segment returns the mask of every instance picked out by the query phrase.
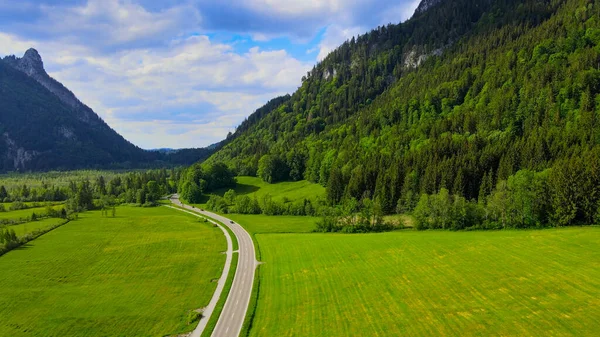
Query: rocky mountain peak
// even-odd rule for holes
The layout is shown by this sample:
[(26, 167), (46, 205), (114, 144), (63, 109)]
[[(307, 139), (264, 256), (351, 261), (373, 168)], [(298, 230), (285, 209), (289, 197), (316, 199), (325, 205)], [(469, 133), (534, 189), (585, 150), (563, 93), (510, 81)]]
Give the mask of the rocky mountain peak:
[(421, 14), (425, 12), (432, 7), (435, 6), (441, 2), (443, 1), (441, 0), (422, 0), (417, 8), (415, 12), (415, 15)]
[(31, 76), (35, 74), (45, 73), (43, 62), (41, 57), (37, 50), (33, 48), (27, 50), (22, 58), (18, 60), (18, 68), (22, 71)]
[(42, 59), (40, 55), (36, 49), (32, 48), (29, 48), (25, 53), (23, 57), (23, 59), (25, 59), (38, 64), (43, 65)]
[(21, 59), (14, 56), (9, 56), (1, 59), (14, 68), (24, 73), (28, 76), (35, 80), (55, 95), (62, 101), (77, 110), (79, 119), (91, 125), (101, 125), (102, 123), (96, 114), (88, 107), (78, 100), (74, 94), (60, 83), (48, 75), (45, 70), (42, 58), (36, 49), (30, 48), (25, 53)]

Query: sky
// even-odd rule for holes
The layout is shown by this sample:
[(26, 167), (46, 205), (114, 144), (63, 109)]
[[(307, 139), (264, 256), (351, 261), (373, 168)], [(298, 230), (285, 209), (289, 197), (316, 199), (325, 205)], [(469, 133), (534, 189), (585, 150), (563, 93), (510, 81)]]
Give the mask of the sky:
[(384, 24), (401, 22), (413, 15), (419, 0), (125, 0), (0, 0), (0, 56), (15, 55), (19, 57), (32, 46), (41, 54), (47, 72), (72, 91), (83, 102), (89, 106), (113, 128), (131, 142), (145, 149), (203, 147), (221, 140), (255, 110), (274, 97), (295, 91), (301, 83), (302, 76), (331, 51), (346, 40)]

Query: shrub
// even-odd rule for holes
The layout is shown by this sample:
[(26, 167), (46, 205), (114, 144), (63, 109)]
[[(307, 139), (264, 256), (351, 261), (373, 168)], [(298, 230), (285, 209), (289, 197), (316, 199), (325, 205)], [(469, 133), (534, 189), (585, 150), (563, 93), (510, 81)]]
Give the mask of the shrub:
[(187, 318), (187, 324), (190, 325), (198, 321), (202, 318), (202, 314), (199, 312), (195, 310), (193, 310), (189, 312)]

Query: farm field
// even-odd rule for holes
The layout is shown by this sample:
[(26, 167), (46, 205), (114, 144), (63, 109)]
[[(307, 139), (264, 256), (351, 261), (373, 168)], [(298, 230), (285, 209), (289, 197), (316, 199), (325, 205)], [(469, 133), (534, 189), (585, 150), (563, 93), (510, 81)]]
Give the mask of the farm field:
[(164, 207), (153, 208), (118, 207), (116, 218), (105, 218), (98, 212), (81, 213), (79, 219), (54, 230), (31, 242), (0, 257), (0, 336), (163, 336), (192, 330), (194, 326), (186, 324), (189, 311), (203, 307), (208, 303), (217, 284), (211, 281), (219, 277), (225, 258), (226, 241), (219, 229), (198, 220), (193, 216)]
[[(49, 218), (25, 223), (16, 225), (12, 225), (3, 227), (9, 229), (13, 229), (18, 237), (25, 235), (39, 229), (44, 229), (63, 222), (65, 219), (55, 218)], [(0, 228), (2, 228), (1, 224)]]
[(596, 336), (600, 328), (600, 227), (555, 229), (531, 231), (463, 232), (432, 231), (428, 232), (405, 231), (376, 234), (347, 235), (325, 234), (255, 234), (261, 252), (260, 291), (250, 336), (484, 336), (491, 335), (514, 336), (546, 335), (557, 336)]

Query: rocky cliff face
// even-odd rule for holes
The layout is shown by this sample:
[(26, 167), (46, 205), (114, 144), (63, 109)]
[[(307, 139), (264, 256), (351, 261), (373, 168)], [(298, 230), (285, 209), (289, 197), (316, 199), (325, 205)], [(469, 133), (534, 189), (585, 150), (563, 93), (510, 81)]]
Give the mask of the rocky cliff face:
[(14, 68), (24, 73), (35, 80), (55, 95), (62, 101), (78, 111), (77, 117), (82, 121), (94, 126), (102, 125), (103, 123), (92, 110), (76, 98), (74, 94), (60, 83), (48, 75), (44, 68), (43, 61), (40, 55), (36, 49), (31, 48), (27, 50), (22, 58), (18, 58), (14, 56), (9, 56), (3, 59)]

